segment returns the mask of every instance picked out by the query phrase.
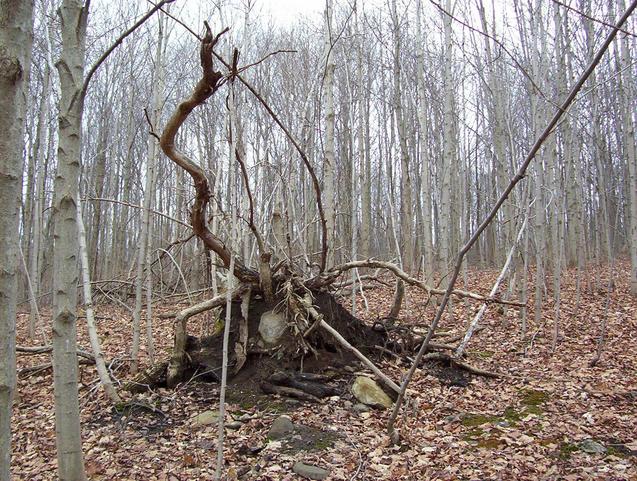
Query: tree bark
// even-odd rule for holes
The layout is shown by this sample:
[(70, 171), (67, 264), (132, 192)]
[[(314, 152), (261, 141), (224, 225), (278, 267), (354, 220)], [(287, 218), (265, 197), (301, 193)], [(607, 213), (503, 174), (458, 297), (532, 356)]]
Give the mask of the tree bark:
[(53, 337), (53, 356), (57, 455), (58, 463), (58, 478), (63, 481), (76, 481), (86, 479), (82, 452), (78, 392), (78, 364), (76, 348), (77, 294), (78, 277), (77, 258), (79, 249), (78, 240), (77, 211), (81, 148), (81, 132), (83, 108), (82, 92), (88, 4), (77, 0), (64, 0), (59, 12), (61, 21), (62, 47), (61, 57), (56, 66), (60, 76), (61, 91), (59, 117), (58, 165), (55, 179), (53, 212), (54, 220)]
[(33, 2), (24, 0), (0, 0), (0, 7), (0, 119), (0, 206), (0, 287), (0, 481), (10, 481), (11, 431), (11, 412), (16, 381), (15, 364), (15, 334), (17, 291), (17, 263), (19, 248), (19, 211), (23, 162), (24, 138), (24, 124), (26, 108), (26, 90), (28, 86), (33, 17)]

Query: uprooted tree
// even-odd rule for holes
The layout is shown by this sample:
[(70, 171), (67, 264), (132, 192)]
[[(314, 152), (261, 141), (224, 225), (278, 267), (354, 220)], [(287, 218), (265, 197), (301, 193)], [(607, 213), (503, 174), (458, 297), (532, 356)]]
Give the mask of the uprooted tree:
[[(191, 207), (190, 222), (194, 234), (202, 241), (205, 248), (215, 253), (221, 265), (232, 273), (239, 282), (230, 293), (232, 297), (229, 368), (234, 375), (256, 357), (269, 356), (282, 363), (292, 363), (303, 356), (318, 355), (322, 352), (348, 352), (363, 361), (387, 387), (397, 392), (399, 387), (373, 365), (369, 358), (372, 352), (393, 347), (385, 330), (371, 327), (355, 317), (338, 303), (333, 292), (342, 275), (352, 269), (365, 268), (379, 269), (391, 273), (399, 280), (420, 289), (427, 298), (444, 294), (444, 290), (436, 289), (409, 275), (393, 263), (376, 260), (355, 261), (333, 266), (328, 266), (328, 229), (322, 202), (320, 182), (307, 155), (261, 96), (239, 73), (237, 50), (230, 64), (212, 50), (224, 32), (214, 36), (206, 22), (206, 33), (201, 41), (200, 54), (202, 76), (189, 97), (180, 104), (170, 118), (160, 138), (160, 146), (167, 157), (188, 173), (194, 182), (195, 198)], [(239, 151), (235, 150), (250, 208), (248, 224), (259, 251), (259, 266), (251, 267), (208, 227), (207, 208), (212, 195), (205, 171), (176, 146), (176, 136), (194, 109), (203, 104), (224, 85), (238, 79), (252, 92), (285, 134), (298, 153), (311, 179), (321, 226), (321, 253), (313, 273), (289, 258), (275, 259), (265, 234), (259, 231), (255, 222), (253, 201), (246, 167)], [(194, 369), (202, 368), (213, 374), (221, 371), (221, 335), (200, 340), (188, 335), (187, 321), (195, 315), (227, 304), (225, 294), (184, 309), (175, 315), (175, 340), (173, 352), (166, 369), (167, 384), (172, 387), (187, 379)], [(454, 295), (484, 302), (515, 303), (460, 290), (453, 290)], [(214, 57), (228, 70), (226, 74), (214, 69)], [(312, 393), (301, 384), (300, 390)]]

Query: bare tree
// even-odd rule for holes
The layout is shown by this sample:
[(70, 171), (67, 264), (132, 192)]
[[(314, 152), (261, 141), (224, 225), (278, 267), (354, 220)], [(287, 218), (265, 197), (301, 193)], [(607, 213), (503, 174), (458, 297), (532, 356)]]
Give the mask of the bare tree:
[(77, 211), (80, 166), (83, 101), (84, 62), (88, 9), (89, 5), (81, 0), (64, 0), (59, 12), (62, 31), (62, 54), (57, 64), (61, 91), (59, 117), (58, 163), (54, 196), (54, 226), (53, 337), (54, 389), (55, 393), (56, 439), (58, 463), (58, 475), (61, 480), (73, 481), (86, 479), (82, 451), (78, 393), (78, 365), (76, 349), (77, 294), (78, 272), (77, 268), (79, 247), (78, 240)]
[(26, 88), (28, 84), (32, 37), (33, 11), (33, 2), (22, 0), (1, 0), (0, 5), (0, 87), (2, 94), (0, 101), (0, 129), (3, 133), (0, 139), (0, 201), (2, 208), (0, 215), (0, 481), (10, 481), (11, 431), (11, 416), (14, 390), (16, 382), (15, 351), (16, 302), (18, 285), (17, 266), (19, 247), (19, 212), (24, 149), (24, 126), (26, 106)]

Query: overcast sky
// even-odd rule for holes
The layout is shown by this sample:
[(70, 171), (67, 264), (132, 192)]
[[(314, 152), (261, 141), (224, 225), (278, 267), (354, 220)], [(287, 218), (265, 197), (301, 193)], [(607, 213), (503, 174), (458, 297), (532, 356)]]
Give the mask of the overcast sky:
[(307, 16), (311, 18), (321, 14), (324, 9), (325, 4), (325, 0), (257, 0), (256, 7), (258, 12), (261, 8), (264, 13), (269, 12), (277, 23), (286, 24), (292, 23), (300, 16)]

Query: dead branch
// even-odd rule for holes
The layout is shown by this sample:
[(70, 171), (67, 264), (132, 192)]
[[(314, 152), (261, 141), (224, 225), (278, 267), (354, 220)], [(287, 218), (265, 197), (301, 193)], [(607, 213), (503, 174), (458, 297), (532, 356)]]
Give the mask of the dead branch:
[[(16, 346), (16, 352), (27, 354), (37, 354), (48, 353), (52, 352), (53, 348), (52, 346), (35, 346), (31, 347), (21, 346)], [(77, 348), (77, 355), (86, 359), (93, 362), (95, 361), (94, 355), (87, 351)]]
[(202, 41), (200, 52), (202, 71), (202, 77), (195, 87), (190, 97), (183, 101), (177, 108), (169, 120), (161, 136), (160, 143), (163, 152), (177, 165), (189, 173), (194, 183), (196, 194), (195, 200), (191, 212), (191, 223), (193, 230), (202, 241), (206, 247), (217, 254), (227, 269), (230, 265), (231, 257), (234, 257), (234, 275), (243, 282), (256, 283), (260, 280), (258, 273), (244, 265), (242, 261), (231, 253), (230, 249), (224, 244), (222, 240), (209, 230), (207, 225), (206, 208), (212, 195), (204, 170), (176, 147), (175, 140), (177, 133), (192, 111), (197, 107), (201, 105), (217, 91), (220, 86), (223, 75), (214, 69), (212, 57), (214, 47), (220, 36), (229, 29), (226, 29), (213, 38), (209, 25), (205, 23), (206, 33)]
[[(354, 261), (334, 267), (325, 273), (317, 276), (307, 281), (306, 284), (309, 288), (316, 288), (329, 285), (344, 272), (351, 269), (368, 267), (389, 270), (397, 277), (401, 279), (406, 283), (422, 289), (430, 295), (445, 295), (445, 290), (432, 287), (420, 280), (410, 276), (396, 265), (389, 262), (368, 259), (363, 261)], [(505, 300), (495, 297), (489, 297), (468, 291), (453, 289), (452, 294), (461, 298), (468, 298), (488, 303), (492, 303), (503, 304), (518, 307), (523, 307), (527, 304)]]
[(357, 349), (353, 346), (339, 333), (327, 323), (314, 307), (311, 306), (306, 308), (311, 317), (315, 320), (317, 324), (329, 333), (346, 349), (351, 352), (367, 366), (385, 385), (398, 393), (400, 391), (400, 387), (387, 376)]

